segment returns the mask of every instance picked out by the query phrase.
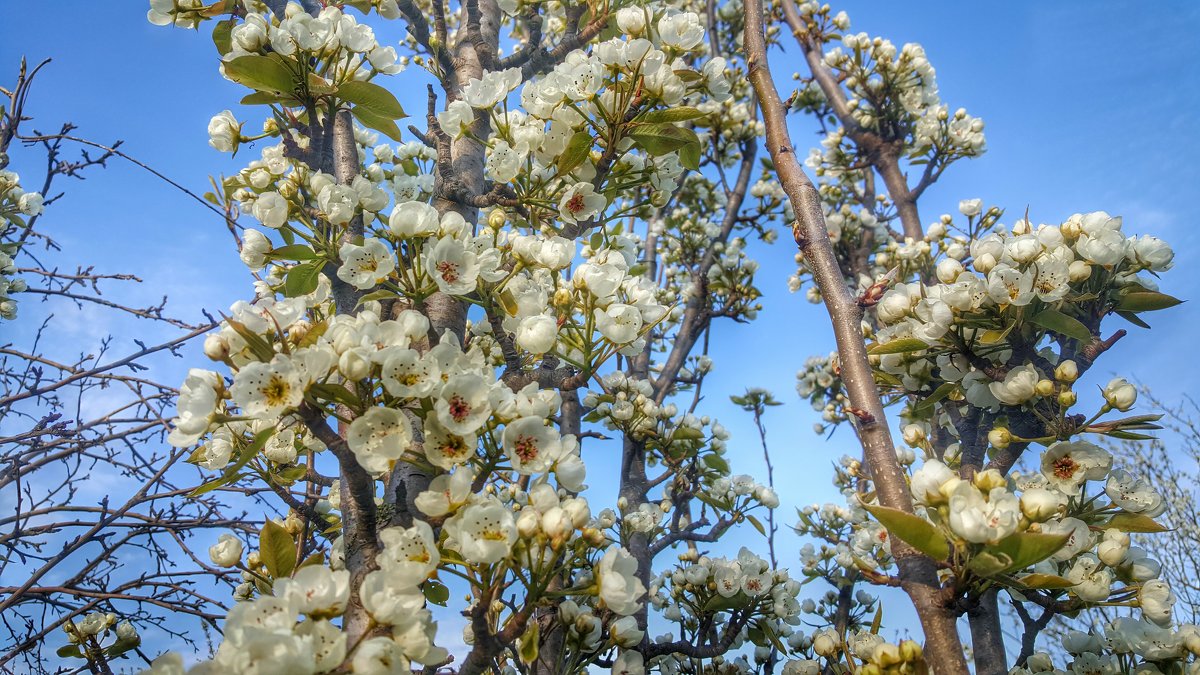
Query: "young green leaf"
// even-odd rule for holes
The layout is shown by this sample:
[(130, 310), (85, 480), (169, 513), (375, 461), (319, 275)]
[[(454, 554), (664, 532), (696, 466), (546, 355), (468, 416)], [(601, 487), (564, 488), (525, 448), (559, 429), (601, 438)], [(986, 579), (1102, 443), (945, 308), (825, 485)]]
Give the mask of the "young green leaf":
[(948, 557), (950, 551), (948, 541), (933, 524), (921, 517), (895, 509), (877, 505), (864, 505), (865, 509), (870, 513), (892, 534), (935, 560), (943, 560)]
[(560, 175), (567, 175), (578, 166), (588, 157), (593, 141), (591, 134), (585, 130), (581, 130), (572, 135), (565, 148), (556, 161), (556, 167)]
[(403, 118), (407, 116), (397, 98), (388, 90), (373, 82), (350, 80), (338, 86), (336, 93), (338, 97), (365, 109), (376, 115), (393, 120)]
[(1057, 333), (1085, 342), (1090, 342), (1093, 337), (1089, 329), (1081, 322), (1053, 308), (1046, 308), (1030, 319), (1035, 324)]
[(288, 297), (298, 297), (313, 292), (317, 288), (320, 274), (324, 266), (325, 260), (312, 260), (295, 266), (288, 270), (284, 284), (284, 294)]
[(244, 55), (224, 64), (226, 75), (234, 81), (256, 90), (290, 94), (296, 90), (296, 77), (292, 71), (278, 59), (259, 55)]
[(261, 530), (259, 544), (259, 553), (262, 561), (274, 580), (290, 576), (296, 565), (296, 544), (292, 537), (283, 527), (268, 519)]
[(402, 138), (400, 130), (393, 119), (378, 114), (367, 108), (360, 106), (355, 106), (351, 108), (352, 115), (361, 123), (367, 127), (373, 129), (382, 133), (390, 139), (397, 142), (401, 142)]

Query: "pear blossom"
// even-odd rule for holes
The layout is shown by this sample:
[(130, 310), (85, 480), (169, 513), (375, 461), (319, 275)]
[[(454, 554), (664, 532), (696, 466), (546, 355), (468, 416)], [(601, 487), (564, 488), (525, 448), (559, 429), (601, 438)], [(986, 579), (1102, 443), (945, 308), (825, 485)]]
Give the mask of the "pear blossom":
[(370, 289), (385, 279), (394, 271), (396, 263), (394, 255), (381, 240), (374, 238), (367, 238), (362, 246), (351, 243), (342, 244), (339, 254), (343, 262), (337, 272), (338, 278), (358, 289)]
[(1112, 583), (1114, 578), (1111, 569), (1103, 565), (1097, 557), (1089, 552), (1077, 557), (1065, 577), (1076, 585), (1070, 587), (1070, 592), (1086, 602), (1102, 602), (1108, 599)]
[(290, 579), (280, 579), (275, 582), (274, 592), (276, 596), (290, 598), (297, 612), (317, 618), (326, 618), (342, 614), (349, 599), (349, 573), (345, 570), (333, 570), (323, 565), (307, 565), (297, 570)]
[(911, 489), (914, 499), (919, 503), (929, 506), (933, 506), (945, 502), (946, 498), (942, 490), (943, 486), (950, 481), (957, 479), (957, 474), (938, 459), (928, 459), (918, 470), (913, 473), (911, 480)]
[(424, 202), (408, 201), (396, 205), (389, 216), (388, 222), (390, 230), (398, 238), (407, 239), (424, 237), (436, 234), (439, 226), (440, 217), (436, 209)]
[(231, 110), (225, 110), (212, 117), (208, 125), (209, 145), (220, 152), (236, 152), (241, 139), (240, 134), (242, 125), (238, 123)]
[(502, 71), (491, 71), (485, 73), (482, 79), (471, 79), (463, 89), (463, 98), (471, 107), (487, 109), (493, 108), (521, 83), (522, 77), (520, 69), (512, 68)]
[[(450, 469), (465, 462), (474, 456), (478, 438), (473, 432), (463, 435), (454, 433), (448, 430), (433, 416), (426, 420), (424, 428), (424, 448), (426, 456), (433, 465), (446, 469)], [(437, 400), (441, 403), (442, 399)]]
[(558, 323), (554, 317), (544, 314), (535, 314), (522, 319), (516, 331), (515, 340), (518, 347), (531, 353), (538, 354), (543, 354), (550, 351), (554, 346), (557, 339)]
[(1161, 627), (1166, 627), (1171, 624), (1173, 608), (1176, 599), (1169, 586), (1161, 580), (1153, 579), (1143, 583), (1138, 593), (1138, 601), (1141, 608), (1143, 617)]
[(969, 482), (964, 481), (957, 484), (949, 498), (950, 517), (949, 522), (951, 530), (967, 541), (978, 543), (995, 543), (1015, 532), (1019, 524), (1021, 513), (1017, 496), (1003, 487), (995, 487), (985, 494)]
[(1051, 485), (1068, 495), (1078, 495), (1082, 484), (1088, 480), (1101, 480), (1107, 476), (1113, 461), (1112, 455), (1100, 447), (1085, 441), (1064, 442), (1060, 441), (1053, 444), (1042, 454), (1041, 471)]
[(1003, 381), (989, 383), (989, 389), (992, 395), (1003, 404), (1010, 405), (1019, 405), (1027, 401), (1034, 396), (1037, 383), (1041, 378), (1040, 374), (1032, 364), (1026, 364), (1008, 371)]
[(581, 182), (573, 185), (561, 195), (558, 205), (559, 215), (563, 221), (572, 224), (582, 221), (586, 221), (602, 213), (607, 205), (607, 200), (604, 195), (596, 193), (593, 184), (586, 182)]
[(427, 248), (426, 259), (427, 271), (442, 292), (453, 295), (465, 295), (475, 290), (479, 274), (479, 267), (476, 255), (462, 242), (449, 237), (444, 237), (431, 247)]
[(483, 378), (478, 375), (469, 373), (453, 376), (446, 382), (434, 404), (438, 422), (448, 431), (461, 435), (472, 435), (484, 424), (491, 412), (488, 396), (490, 388)]
[(252, 211), (253, 215), (265, 226), (274, 229), (279, 229), (288, 221), (289, 211), (289, 203), (278, 192), (268, 191), (259, 195), (255, 201)]
[(273, 250), (273, 243), (260, 231), (248, 228), (243, 234), (243, 240), (239, 256), (243, 263), (252, 271), (257, 271), (265, 265), (266, 255)]
[(414, 520), (413, 526), (408, 528), (391, 527), (380, 530), (379, 537), (384, 547), (377, 557), (380, 567), (385, 570), (396, 569), (413, 579), (413, 585), (421, 582), (436, 569), (440, 561), (440, 555), (432, 528), (426, 521)]
[(413, 442), (411, 425), (402, 411), (389, 408), (372, 407), (350, 424), (347, 441), (359, 464), (372, 474), (378, 474), (390, 469), (393, 463), (400, 458)]
[(594, 569), (600, 602), (608, 609), (619, 615), (631, 615), (637, 612), (641, 605), (641, 598), (646, 594), (646, 588), (636, 576), (638, 562), (622, 547), (614, 546), (609, 548)]
[(435, 360), (424, 357), (414, 349), (395, 348), (389, 351), (381, 369), (381, 377), (384, 388), (393, 396), (408, 397), (429, 396), (440, 383), (440, 371)]
[(1103, 395), (1108, 405), (1117, 410), (1124, 412), (1132, 408), (1137, 398), (1137, 389), (1123, 378), (1118, 377), (1111, 380), (1103, 389)]
[(168, 442), (175, 447), (187, 447), (196, 443), (209, 429), (219, 401), (219, 389), (223, 388), (223, 383), (218, 373), (201, 369), (190, 369), (186, 379), (182, 385), (176, 402), (177, 416), (174, 421), (174, 426), (167, 438)]
[(1105, 493), (1116, 505), (1127, 511), (1134, 513), (1140, 513), (1149, 517), (1158, 516), (1166, 510), (1166, 505), (1161, 494), (1152, 487), (1145, 479), (1137, 477), (1122, 469), (1112, 470), (1106, 482)]
[(301, 373), (290, 358), (285, 355), (278, 355), (269, 363), (255, 362), (247, 364), (234, 377), (234, 383), (230, 390), (231, 397), (243, 415), (256, 419), (274, 420), (288, 410), (299, 406), (303, 399), (305, 385)]
[(454, 139), (463, 137), (475, 120), (475, 113), (470, 104), (463, 100), (456, 100), (450, 102), (444, 111), (438, 113), (436, 117), (439, 125), (444, 131)]
[(445, 523), (444, 530), (447, 534), (447, 546), (458, 551), (466, 561), (481, 564), (493, 564), (508, 556), (518, 536), (512, 512), (493, 496), (485, 496), (477, 499), (460, 510)]
[(634, 341), (643, 327), (641, 312), (633, 306), (619, 303), (613, 303), (603, 310), (599, 309), (593, 310), (597, 329), (603, 337), (616, 344), (626, 344)]
[(519, 473), (527, 475), (547, 470), (559, 452), (561, 441), (559, 434), (554, 428), (549, 426), (539, 417), (522, 417), (511, 422), (506, 426), (502, 435), (502, 445), (515, 470)]
[(222, 567), (234, 567), (240, 562), (243, 549), (243, 544), (235, 535), (226, 533), (221, 535), (218, 539), (218, 543), (209, 548), (209, 554), (213, 564)]

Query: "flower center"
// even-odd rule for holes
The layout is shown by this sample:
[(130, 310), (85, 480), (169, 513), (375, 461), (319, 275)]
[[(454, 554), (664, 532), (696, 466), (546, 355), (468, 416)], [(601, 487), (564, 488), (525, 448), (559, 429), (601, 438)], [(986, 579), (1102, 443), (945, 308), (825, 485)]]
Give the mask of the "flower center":
[(446, 261), (437, 263), (436, 267), (443, 280), (451, 283), (457, 281), (459, 277), (458, 266), (452, 262)]
[(461, 422), (467, 418), (471, 412), (471, 406), (458, 395), (453, 395), (449, 401), (449, 413), (456, 422)]
[(538, 454), (537, 440), (530, 436), (523, 435), (518, 437), (514, 445), (514, 452), (521, 461), (526, 462), (536, 458)]
[(266, 385), (261, 391), (268, 405), (272, 407), (283, 405), (287, 400), (290, 390), (290, 386), (285, 379), (277, 375), (273, 375)]
[(584, 210), (585, 204), (584, 195), (577, 193), (567, 201), (566, 207), (571, 213), (576, 214)]
[(1056, 477), (1063, 480), (1067, 480), (1072, 478), (1079, 467), (1078, 463), (1076, 462), (1068, 455), (1055, 460), (1053, 464), (1053, 472)]

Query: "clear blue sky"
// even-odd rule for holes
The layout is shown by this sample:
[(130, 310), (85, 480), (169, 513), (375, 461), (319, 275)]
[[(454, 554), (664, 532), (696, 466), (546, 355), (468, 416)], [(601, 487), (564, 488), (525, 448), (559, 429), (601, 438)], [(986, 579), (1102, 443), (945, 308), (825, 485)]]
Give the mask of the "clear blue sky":
[[(1034, 222), (1058, 222), (1074, 212), (1104, 210), (1125, 216), (1126, 231), (1159, 235), (1175, 246), (1178, 267), (1165, 276), (1164, 290), (1186, 299), (1196, 297), (1200, 235), (1194, 223), (1200, 137), (1194, 126), (1200, 106), (1200, 65), (1193, 52), (1200, 29), (1200, 4), (1180, 0), (1156, 3), (1077, 0), (1051, 3), (865, 2), (837, 3), (851, 14), (853, 28), (897, 42), (921, 42), (937, 70), (942, 97), (952, 108), (962, 106), (986, 121), (989, 151), (981, 159), (956, 165), (921, 201), (924, 221), (954, 210), (959, 199), (979, 197), (1009, 210), (1008, 222), (1028, 208)], [(38, 118), (33, 127), (47, 132), (67, 118), (80, 126), (78, 133), (95, 141), (125, 140), (124, 150), (201, 193), (209, 174), (235, 171), (254, 151), (233, 161), (207, 147), (206, 121), (225, 107), (258, 122), (235, 106), (243, 92), (217, 75), (215, 53), (206, 34), (153, 27), (145, 21), (146, 2), (61, 0), (53, 3), (12, 3), (0, 32), (0, 80), (10, 84), (19, 57), (55, 59), (37, 82), (28, 112)], [(48, 213), (46, 224), (64, 246), (63, 264), (95, 264), (102, 270), (136, 272), (146, 283), (114, 296), (149, 303), (168, 293), (178, 314), (199, 320), (199, 307), (220, 311), (249, 292), (249, 279), (221, 222), (213, 214), (136, 168), (116, 160), (107, 171), (93, 172)], [(785, 290), (794, 252), (784, 236), (777, 245), (759, 250), (765, 310), (751, 326), (719, 325), (712, 339), (717, 366), (703, 410), (723, 420), (734, 432), (735, 471), (763, 473), (750, 421), (727, 402), (727, 395), (752, 385), (770, 388), (787, 406), (773, 409), (767, 418), (782, 496), (781, 523), (792, 523), (792, 506), (830, 499), (827, 464), (852, 449), (852, 436), (840, 431), (828, 445), (811, 435), (812, 413), (794, 394), (794, 373), (808, 355), (828, 352), (832, 344), (820, 309)], [(1195, 301), (1150, 318), (1154, 331), (1137, 330), (1099, 363), (1094, 380), (1105, 381), (1113, 374), (1137, 377), (1168, 399), (1190, 391), (1198, 381), (1194, 356), (1181, 348), (1193, 342), (1200, 320)], [(84, 312), (57, 347), (80, 351), (109, 332), (127, 338), (133, 325), (98, 321), (94, 312)], [(2, 328), (4, 341), (27, 334), (43, 311), (28, 299), (21, 305), (26, 319)], [(801, 66), (793, 52), (771, 54), (781, 88), (789, 88), (788, 73)], [(818, 140), (805, 120), (797, 119), (793, 133), (803, 152)], [(39, 161), (18, 149), (12, 166), (32, 180)], [(794, 557), (795, 541), (785, 535), (779, 548), (783, 558)], [(410, 111), (424, 108), (405, 90), (397, 91)], [(167, 378), (178, 380), (187, 364), (175, 361)]]

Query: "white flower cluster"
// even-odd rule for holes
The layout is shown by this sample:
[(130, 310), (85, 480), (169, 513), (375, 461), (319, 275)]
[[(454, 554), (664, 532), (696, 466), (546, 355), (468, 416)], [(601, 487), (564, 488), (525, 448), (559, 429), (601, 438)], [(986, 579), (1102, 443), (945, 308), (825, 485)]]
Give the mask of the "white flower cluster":
[(826, 425), (835, 425), (847, 419), (844, 409), (848, 401), (843, 389), (836, 365), (837, 361), (836, 352), (832, 352), (827, 356), (815, 356), (807, 358), (803, 368), (796, 373), (796, 391), (801, 398), (809, 401), (813, 409), (821, 413), (823, 423), (814, 424), (814, 431), (819, 434), (825, 433)]
[[(1017, 533), (1028, 531), (1066, 536), (1062, 546), (1032, 567), (1032, 573), (1064, 578), (1071, 582), (1067, 592), (1087, 603), (1105, 602), (1111, 597), (1137, 595), (1145, 618), (1162, 626), (1170, 625), (1173, 597), (1165, 583), (1157, 579), (1162, 567), (1142, 549), (1131, 545), (1131, 538), (1121, 523), (1131, 515), (1147, 520), (1165, 511), (1164, 499), (1151, 486), (1122, 470), (1112, 470), (1113, 457), (1106, 450), (1086, 441), (1056, 441), (1041, 455), (1041, 472), (1027, 476), (1015, 475), (1011, 482), (994, 470), (979, 472), (969, 481), (960, 479), (957, 473), (937, 459), (930, 458), (912, 474), (911, 485), (914, 501), (925, 507), (933, 522), (944, 522), (953, 535), (973, 544), (995, 545)], [(1089, 496), (1089, 483), (1104, 481), (1101, 493)], [(1101, 494), (1109, 498), (1109, 504), (1096, 503)], [(1125, 585), (1113, 588), (1119, 580)]]
[[(1014, 352), (1005, 348), (1004, 338), (1020, 334), (1004, 329), (1014, 321), (1031, 320), (1039, 307), (1053, 308), (1055, 318), (1062, 314), (1087, 331), (1088, 311), (1099, 302), (1115, 300), (1124, 292), (1157, 290), (1157, 284), (1140, 272), (1158, 273), (1170, 268), (1173, 254), (1166, 242), (1151, 236), (1127, 237), (1121, 233), (1122, 220), (1101, 211), (1084, 215), (1076, 214), (1061, 225), (1032, 225), (1022, 219), (1010, 230), (1001, 229), (972, 241), (968, 247), (953, 241), (945, 245), (946, 257), (936, 265), (937, 284), (927, 286), (917, 282), (897, 286), (884, 294), (875, 311), (881, 327), (875, 338), (882, 344), (912, 337), (932, 348), (883, 354), (879, 359), (880, 370), (895, 377), (907, 391), (920, 391), (935, 373), (943, 381), (957, 383), (970, 405), (989, 409), (1023, 404), (1040, 395), (1035, 385), (1051, 375), (1031, 363), (1007, 363)], [(979, 364), (1010, 365), (1002, 377), (992, 377)]]
[[(888, 139), (902, 140), (912, 158), (924, 157), (943, 166), (960, 158), (978, 156), (985, 151), (984, 122), (959, 109), (952, 113), (939, 97), (935, 72), (920, 44), (910, 43), (898, 48), (887, 39), (848, 32), (849, 21), (844, 12), (830, 17), (828, 5), (806, 2), (800, 6), (800, 14), (819, 27), (822, 34), (832, 36), (841, 32), (841, 44), (825, 53), (823, 63), (847, 92), (846, 104), (854, 124)], [(858, 153), (845, 145), (848, 135), (856, 131), (839, 127), (831, 131), (824, 142), (824, 169), (835, 172), (846, 171), (855, 163), (848, 160)], [(802, 99), (823, 106), (823, 96), (813, 81)]]
[(26, 290), (27, 286), (23, 279), (13, 276), (16, 270), (15, 258), (19, 250), (19, 240), (26, 227), (25, 218), (41, 215), (43, 208), (43, 196), (36, 192), (27, 192), (21, 188), (19, 175), (12, 171), (0, 169), (0, 319), (11, 320), (15, 318), (17, 313), (17, 301), (12, 295)]
[[(1102, 628), (1088, 633), (1071, 630), (1062, 638), (1062, 648), (1071, 658), (1064, 672), (1075, 674), (1135, 672), (1151, 675), (1168, 672), (1182, 664), (1182, 672), (1195, 672), (1197, 662), (1189, 657), (1200, 656), (1200, 629), (1193, 625), (1183, 625), (1171, 630), (1151, 622), (1130, 617), (1118, 617)], [(1053, 657), (1046, 652), (1032, 654), (1023, 667), (1011, 669), (1010, 675), (1031, 675), (1045, 673), (1064, 673), (1063, 669), (1055, 668)]]

